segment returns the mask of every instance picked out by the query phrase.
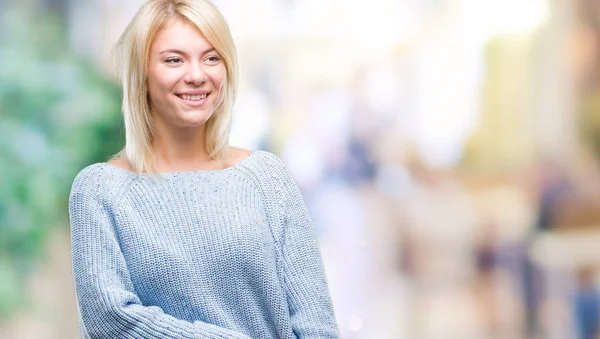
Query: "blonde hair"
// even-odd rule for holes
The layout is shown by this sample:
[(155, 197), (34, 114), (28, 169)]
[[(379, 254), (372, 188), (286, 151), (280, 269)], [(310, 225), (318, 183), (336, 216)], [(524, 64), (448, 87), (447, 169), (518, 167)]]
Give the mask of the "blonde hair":
[(155, 173), (155, 154), (152, 148), (154, 130), (148, 94), (147, 78), (150, 48), (156, 36), (170, 20), (181, 20), (195, 26), (220, 55), (224, 63), (226, 71), (226, 79), (221, 87), (219, 100), (215, 104), (214, 112), (206, 124), (206, 151), (211, 159), (222, 159), (228, 146), (231, 126), (231, 112), (237, 89), (238, 66), (235, 46), (228, 26), (218, 9), (207, 0), (149, 0), (140, 9), (126, 28), (115, 46), (113, 55), (117, 73), (122, 84), (123, 94), (122, 111), (124, 119), (126, 140), (125, 147), (112, 158), (126, 157), (134, 171), (141, 173)]

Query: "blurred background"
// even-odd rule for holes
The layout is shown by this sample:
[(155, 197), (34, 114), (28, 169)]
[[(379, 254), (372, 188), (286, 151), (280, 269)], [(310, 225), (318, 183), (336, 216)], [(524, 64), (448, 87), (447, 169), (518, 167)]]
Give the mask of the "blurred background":
[[(343, 338), (480, 339), (599, 338), (600, 298), (598, 275), (600, 255), (600, 0), (252, 0), (215, 0), (230, 25), (240, 54), (241, 84), (235, 112), (231, 145), (274, 152), (282, 157), (300, 185), (318, 231), (335, 309)], [(0, 338), (78, 338), (78, 331), (71, 269), (67, 201), (73, 178), (86, 165), (103, 161), (120, 149), (124, 141), (120, 110), (120, 91), (109, 62), (110, 49), (143, 1), (89, 0), (0, 0)]]

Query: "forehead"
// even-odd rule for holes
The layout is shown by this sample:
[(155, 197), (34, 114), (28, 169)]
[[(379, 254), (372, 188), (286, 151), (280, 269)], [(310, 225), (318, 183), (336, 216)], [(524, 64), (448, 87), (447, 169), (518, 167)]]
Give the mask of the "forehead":
[(166, 49), (176, 49), (190, 53), (201, 52), (213, 47), (207, 39), (202, 34), (198, 28), (191, 24), (182, 20), (170, 20), (158, 33), (152, 43), (151, 48), (152, 53), (159, 53)]

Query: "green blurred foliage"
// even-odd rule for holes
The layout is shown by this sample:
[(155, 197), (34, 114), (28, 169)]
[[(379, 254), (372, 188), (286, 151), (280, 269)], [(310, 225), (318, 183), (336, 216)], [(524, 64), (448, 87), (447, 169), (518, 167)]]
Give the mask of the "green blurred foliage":
[(73, 53), (68, 47), (65, 26), (61, 16), (54, 14), (46, 8), (22, 4), (0, 10), (0, 147), (0, 318), (8, 317), (26, 302), (25, 280), (42, 258), (45, 239), (54, 227), (68, 227), (67, 201), (73, 179), (79, 170), (89, 164), (102, 161), (119, 150), (123, 140), (120, 113), (120, 91), (118, 86), (104, 75), (96, 66)]

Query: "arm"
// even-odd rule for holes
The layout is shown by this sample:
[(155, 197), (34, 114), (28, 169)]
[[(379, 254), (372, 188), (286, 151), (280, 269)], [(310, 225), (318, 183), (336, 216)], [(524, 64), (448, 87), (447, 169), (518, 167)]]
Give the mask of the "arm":
[(192, 323), (178, 319), (163, 312), (161, 308), (154, 306), (144, 307), (136, 294), (115, 231), (115, 215), (107, 199), (103, 198), (100, 191), (102, 183), (98, 178), (103, 174), (89, 168), (82, 171), (75, 180), (69, 201), (73, 270), (80, 321), (80, 329), (83, 337), (91, 338), (231, 338), (249, 339), (247, 335), (199, 321)]
[(281, 194), (283, 212), (283, 232), (281, 244), (283, 257), (283, 279), (290, 309), (290, 317), (293, 330), (298, 338), (339, 338), (339, 333), (329, 292), (320, 252), (315, 228), (310, 217), (300, 190), (294, 179), (281, 160), (279, 160), (280, 164)]

